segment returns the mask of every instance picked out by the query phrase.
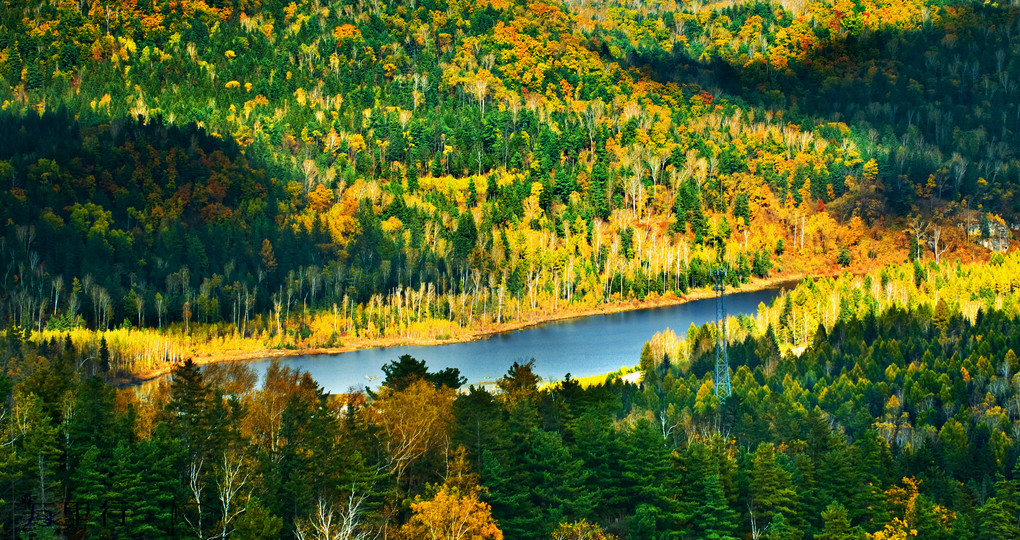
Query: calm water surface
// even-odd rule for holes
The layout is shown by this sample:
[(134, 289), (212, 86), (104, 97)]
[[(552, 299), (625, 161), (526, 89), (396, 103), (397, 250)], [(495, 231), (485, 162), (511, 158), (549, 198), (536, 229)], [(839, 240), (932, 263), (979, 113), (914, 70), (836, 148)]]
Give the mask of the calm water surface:
[[(600, 315), (555, 322), (498, 335), (478, 341), (430, 346), (401, 346), (366, 349), (337, 354), (294, 356), (279, 360), (282, 365), (308, 372), (329, 393), (345, 392), (352, 387), (377, 386), (383, 381), (382, 367), (405, 353), (425, 361), (432, 372), (449, 366), (458, 368), (470, 383), (492, 382), (504, 375), (513, 362), (535, 358), (535, 372), (545, 380), (561, 380), (567, 372), (574, 378), (612, 372), (622, 367), (637, 365), (643, 344), (655, 333), (670, 327), (679, 334), (685, 334), (691, 324), (701, 325), (716, 318), (715, 298), (710, 298), (667, 307)], [(770, 303), (781, 291), (777, 288), (758, 291), (728, 294), (726, 300), (727, 314), (756, 315), (760, 302)], [(264, 374), (270, 360), (257, 360), (250, 363), (258, 373)]]

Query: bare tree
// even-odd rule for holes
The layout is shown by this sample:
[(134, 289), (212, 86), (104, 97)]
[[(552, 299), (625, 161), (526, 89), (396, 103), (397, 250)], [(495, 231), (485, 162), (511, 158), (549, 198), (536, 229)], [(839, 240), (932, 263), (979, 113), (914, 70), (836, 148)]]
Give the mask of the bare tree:
[(157, 311), (159, 328), (163, 327), (162, 326), (162, 320), (163, 316), (166, 311), (166, 305), (165, 300), (162, 294), (157, 292), (154, 297), (155, 305)]
[(137, 312), (138, 325), (140, 329), (144, 323), (143, 319), (144, 309), (145, 303), (144, 296), (140, 294), (136, 294), (135, 299), (135, 305)]
[(202, 521), (203, 516), (202, 501), (202, 493), (205, 487), (202, 477), (202, 470), (204, 463), (204, 458), (192, 458), (189, 463), (187, 472), (188, 488), (194, 500), (196, 508), (196, 514), (193, 518), (185, 514), (185, 520), (192, 529), (198, 539), (201, 540), (205, 539)]
[(597, 129), (599, 124), (605, 115), (605, 104), (600, 98), (596, 98), (588, 102), (582, 115), (582, 119), (588, 133), (591, 151), (594, 152), (595, 148), (594, 139), (594, 134)]
[(752, 504), (750, 502), (747, 504), (751, 523), (751, 534), (752, 540), (758, 540), (764, 536), (768, 528), (768, 524), (763, 527), (759, 526)]
[(364, 512), (362, 507), (366, 497), (355, 490), (356, 486), (352, 485), (352, 489), (344, 502), (336, 505), (319, 496), (316, 506), (307, 520), (296, 520), (295, 535), (300, 540), (366, 540), (370, 535), (361, 528), (361, 518)]
[(940, 244), (943, 228), (942, 224), (932, 225), (931, 245), (936, 264), (940, 262), (942, 254), (948, 249), (949, 245), (943, 243), (940, 250)]
[(246, 510), (243, 505), (239, 505), (237, 499), (248, 482), (249, 474), (244, 462), (244, 453), (234, 450), (224, 451), (221, 473), (217, 483), (217, 494), (222, 510), (222, 516), (218, 538), (225, 540), (233, 531), (231, 526), (234, 519)]
[(916, 214), (911, 217), (909, 226), (914, 237), (917, 247), (916, 258), (920, 259), (923, 258), (923, 249), (925, 237), (927, 236), (930, 225), (929, 221), (925, 219), (919, 214)]
[(59, 303), (60, 295), (63, 290), (64, 286), (64, 279), (62, 275), (53, 278), (52, 285), (54, 293), (54, 307), (53, 314), (56, 315), (58, 309)]

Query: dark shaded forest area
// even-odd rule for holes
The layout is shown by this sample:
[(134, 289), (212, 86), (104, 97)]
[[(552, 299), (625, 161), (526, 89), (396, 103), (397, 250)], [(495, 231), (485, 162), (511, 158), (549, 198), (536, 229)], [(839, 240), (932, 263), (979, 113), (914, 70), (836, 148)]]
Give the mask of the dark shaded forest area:
[(1018, 534), (1015, 424), (1020, 413), (1016, 380), (1020, 327), (1000, 310), (980, 311), (973, 323), (943, 304), (842, 318), (828, 332), (822, 326), (801, 356), (782, 355), (774, 332), (730, 344), (734, 394), (721, 404), (712, 388), (714, 325), (698, 329), (691, 363), (679, 365), (642, 359), (647, 368), (641, 386), (614, 381), (585, 388), (568, 378), (553, 386), (540, 386), (529, 364), (515, 364), (498, 383), (497, 393), (463, 385), (456, 371), (429, 372), (425, 362), (405, 356), (388, 365), (383, 386), (376, 392), (328, 396), (306, 375), (273, 366), (261, 386), (242, 364), (216, 365), (201, 371), (189, 362), (175, 368), (173, 379), (140, 398), (133, 389), (118, 391), (84, 374), (70, 344), (20, 342), (18, 333), (6, 332), (4, 390), (11, 393), (4, 410), (3, 491), (5, 531), (30, 525), (19, 501), (28, 494), (36, 504), (76, 501), (123, 511), (121, 522), (90, 520), (79, 525), (95, 535), (166, 536), (172, 523), (187, 535), (263, 538), (314, 533), (324, 512), (356, 533), (375, 537), (381, 530), (414, 538), (446, 517), (462, 515), (481, 530), (495, 525), (509, 538), (545, 538), (587, 528), (623, 538), (739, 538), (758, 533), (770, 538), (898, 538), (914, 530), (922, 538), (1012, 538)]

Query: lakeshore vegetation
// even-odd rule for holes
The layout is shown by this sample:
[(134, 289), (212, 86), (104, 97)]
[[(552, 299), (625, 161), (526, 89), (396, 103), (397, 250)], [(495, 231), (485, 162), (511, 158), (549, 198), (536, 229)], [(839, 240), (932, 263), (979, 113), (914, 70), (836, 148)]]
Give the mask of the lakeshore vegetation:
[[(1015, 538), (1020, 536), (1020, 323), (1020, 255), (1009, 250), (1020, 215), (1020, 6), (951, 0), (795, 0), (743, 2), (460, 0), (194, 0), (0, 0), (0, 506), (0, 534), (13, 537), (384, 538)], [(731, 289), (809, 276), (773, 303), (726, 323), (734, 394), (720, 402), (711, 379), (718, 328), (662, 329), (635, 360), (642, 378), (540, 383), (527, 362), (511, 365), (493, 390), (471, 387), (437, 358), (393, 358), (380, 388), (328, 396), (309, 375), (274, 365), (261, 383), (245, 365), (195, 363), (274, 352), (458, 340), (565, 316), (675, 302), (704, 292), (721, 264)], [(143, 391), (111, 387), (108, 381), (168, 371), (172, 377)]]
[[(0, 418), (0, 494), (5, 510), (0, 516), (4, 534), (134, 537), (192, 536), (202, 538), (820, 538), (1016, 538), (1020, 505), (1017, 475), (1020, 416), (1020, 323), (1020, 253), (981, 264), (903, 264), (860, 276), (807, 280), (753, 317), (739, 317), (727, 325), (733, 394), (721, 402), (713, 388), (716, 324), (693, 327), (682, 338), (666, 331), (649, 341), (638, 360), (642, 373), (640, 385), (613, 377), (584, 386), (571, 378), (543, 387), (528, 363), (514, 363), (492, 391), (465, 385), (456, 369), (430, 370), (426, 361), (404, 356), (384, 367), (385, 379), (377, 390), (327, 396), (308, 375), (273, 364), (262, 382), (242, 363), (214, 364), (201, 371), (190, 360), (175, 366), (172, 376), (141, 395), (135, 388), (116, 390), (88, 371), (71, 338), (29, 339), (28, 330), (7, 329), (0, 350), (7, 371), (0, 379), (6, 399)], [(825, 305), (809, 315), (804, 306)]]
[(1015, 8), (967, 2), (869, 2), (718, 5), (438, 1), (376, 4), (361, 2), (51, 2), (41, 5), (6, 0), (0, 22), (0, 179), (3, 320), (21, 328), (91, 331), (94, 338), (74, 342), (96, 354), (107, 331), (130, 328), (108, 346), (116, 375), (166, 369), (187, 357), (273, 349), (327, 348), (385, 340), (432, 342), (643, 299), (681, 296), (711, 283), (710, 268), (720, 257), (729, 265), (728, 284), (777, 275), (830, 275), (846, 267), (858, 273), (909, 257), (971, 261), (1007, 244), (1017, 213), (1016, 111)]

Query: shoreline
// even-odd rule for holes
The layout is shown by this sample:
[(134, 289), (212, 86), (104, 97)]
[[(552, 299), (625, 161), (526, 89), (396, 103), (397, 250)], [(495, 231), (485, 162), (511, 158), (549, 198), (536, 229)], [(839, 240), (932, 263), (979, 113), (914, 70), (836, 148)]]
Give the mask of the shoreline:
[[(247, 362), (288, 357), (339, 354), (359, 350), (410, 345), (421, 346), (442, 345), (472, 342), (503, 334), (567, 320), (625, 312), (659, 308), (680, 305), (688, 302), (712, 298), (716, 294), (710, 289), (698, 289), (680, 297), (670, 292), (651, 299), (599, 304), (595, 307), (577, 310), (566, 310), (538, 317), (532, 320), (509, 322), (471, 330), (458, 338), (425, 340), (399, 337), (390, 337), (358, 339), (356, 344), (325, 348), (279, 349), (264, 349), (250, 352), (226, 351), (213, 355), (199, 356), (191, 358), (197, 366), (233, 362)], [(727, 294), (759, 291), (776, 287), (789, 288), (806, 278), (807, 274), (799, 273), (752, 280), (738, 288), (727, 287)], [(118, 387), (130, 387), (153, 381), (170, 373), (171, 365), (157, 370), (150, 370), (133, 375), (113, 378), (109, 383)], [(816, 279), (824, 276), (810, 276)]]

